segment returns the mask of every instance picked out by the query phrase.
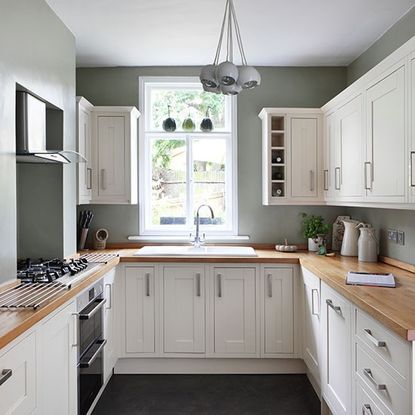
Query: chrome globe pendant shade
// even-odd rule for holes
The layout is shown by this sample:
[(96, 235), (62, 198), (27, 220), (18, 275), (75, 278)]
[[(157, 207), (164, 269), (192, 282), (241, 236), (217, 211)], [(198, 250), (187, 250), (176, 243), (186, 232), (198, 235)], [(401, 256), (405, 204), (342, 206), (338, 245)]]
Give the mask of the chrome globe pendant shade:
[[(200, 80), (203, 86), (204, 92), (221, 93), (225, 95), (237, 95), (244, 89), (252, 89), (261, 84), (261, 77), (258, 71), (252, 66), (248, 66), (242, 42), (239, 25), (236, 16), (233, 0), (226, 0), (225, 12), (223, 18), (219, 40), (213, 64), (210, 64), (203, 67), (200, 74)], [(239, 51), (242, 65), (238, 67), (233, 62), (233, 51), (234, 35)], [(225, 32), (226, 34), (226, 61), (219, 63)]]

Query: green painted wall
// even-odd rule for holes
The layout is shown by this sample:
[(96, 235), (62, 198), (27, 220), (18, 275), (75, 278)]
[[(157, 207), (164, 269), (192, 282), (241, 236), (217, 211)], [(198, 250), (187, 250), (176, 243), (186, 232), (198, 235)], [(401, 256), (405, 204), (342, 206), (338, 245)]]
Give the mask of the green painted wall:
[[(64, 110), (64, 148), (75, 149), (75, 40), (73, 36), (43, 0), (1, 0), (0, 23), (0, 211), (0, 284), (15, 278), (17, 254), (24, 257), (28, 253), (40, 256), (73, 254), (76, 248), (75, 203), (75, 169), (73, 165), (58, 169), (24, 166), (16, 168), (15, 153), (15, 100), (16, 82)], [(42, 245), (47, 237), (49, 243)], [(30, 185), (36, 183), (36, 188)], [(39, 203), (42, 197), (44, 203)]]
[(371, 46), (347, 67), (347, 74), (348, 84), (352, 83), (390, 54), (404, 43), (415, 35), (415, 7), (414, 7), (384, 34)]
[[(343, 89), (346, 84), (346, 68), (285, 67), (261, 67), (262, 86), (255, 90), (242, 93), (238, 98), (238, 157), (239, 233), (251, 236), (251, 242), (271, 242), (282, 241), (285, 237), (294, 242), (301, 242), (299, 213), (303, 211), (323, 214), (330, 221), (345, 210), (341, 208), (319, 207), (270, 207), (262, 206), (261, 199), (261, 122), (257, 115), (263, 107), (320, 107)], [(200, 68), (188, 67), (143, 67), (141, 68), (86, 68), (77, 70), (77, 94), (85, 97), (96, 105), (138, 105), (138, 76), (198, 75)], [(95, 213), (94, 228), (103, 227), (109, 229), (111, 242), (125, 242), (128, 235), (138, 235), (138, 206), (91, 206)]]

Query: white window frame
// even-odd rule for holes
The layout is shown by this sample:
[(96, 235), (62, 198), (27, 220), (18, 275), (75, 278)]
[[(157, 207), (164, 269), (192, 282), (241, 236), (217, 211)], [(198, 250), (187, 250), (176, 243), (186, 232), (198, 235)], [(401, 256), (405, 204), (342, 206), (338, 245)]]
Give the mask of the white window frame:
[[(191, 133), (180, 131), (172, 133), (167, 133), (163, 131), (153, 131), (148, 128), (150, 124), (150, 114), (146, 110), (146, 104), (149, 91), (148, 86), (163, 85), (174, 83), (181, 88), (188, 85), (194, 90), (194, 87), (202, 88), (198, 77), (167, 77), (161, 76), (151, 77), (139, 77), (139, 109), (142, 116), (139, 120), (139, 236), (189, 236), (189, 232), (194, 232), (193, 222), (185, 225), (163, 225), (151, 226), (149, 219), (151, 218), (150, 202), (146, 196), (152, 191), (148, 189), (150, 182), (151, 166), (149, 141), (146, 137), (168, 138), (173, 137), (179, 139), (184, 138), (190, 141), (187, 157), (187, 166), (191, 167), (192, 151), (191, 139), (208, 137), (214, 139), (227, 137), (227, 159), (232, 165), (226, 165), (226, 183), (230, 183), (232, 187), (231, 193), (226, 189), (226, 226), (216, 225), (201, 225), (201, 230), (206, 232), (210, 236), (238, 236), (237, 164), (237, 104), (236, 97), (229, 97), (227, 116), (231, 118), (225, 123), (231, 127), (231, 131), (220, 130), (207, 133), (195, 131)], [(192, 170), (187, 175), (187, 183), (188, 191), (191, 185)], [(187, 210), (191, 209), (190, 202), (190, 192), (187, 191)], [(186, 215), (190, 217), (189, 210)]]

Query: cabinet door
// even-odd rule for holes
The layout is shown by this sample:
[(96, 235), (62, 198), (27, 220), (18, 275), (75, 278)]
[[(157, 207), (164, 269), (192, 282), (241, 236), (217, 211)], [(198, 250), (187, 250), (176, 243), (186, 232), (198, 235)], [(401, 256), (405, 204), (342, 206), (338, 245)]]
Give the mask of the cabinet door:
[(76, 305), (74, 300), (72, 303), (50, 318), (41, 326), (40, 333), (40, 363), (41, 379), (40, 386), (42, 414), (63, 414), (73, 415), (77, 413), (77, 356), (76, 337), (75, 332), (77, 327), (76, 316)]
[(329, 200), (333, 198), (334, 188), (333, 189), (334, 178), (333, 155), (334, 153), (332, 149), (334, 145), (335, 139), (335, 115), (336, 114), (332, 113), (325, 116), (324, 123), (324, 155), (323, 178), (323, 188), (325, 199)]
[(306, 269), (302, 268), (303, 289), (304, 299), (303, 351), (304, 360), (308, 368), (314, 377), (318, 384), (320, 384), (320, 299), (320, 279)]
[(151, 353), (155, 352), (155, 287), (154, 281), (155, 275), (155, 271), (153, 267), (125, 267), (125, 313), (126, 335), (126, 353)]
[(163, 267), (164, 307), (164, 353), (205, 353), (205, 308), (204, 269), (200, 267)]
[(411, 132), (409, 157), (410, 171), (410, 183), (409, 183), (411, 203), (415, 203), (415, 54), (413, 54), (411, 61), (411, 118)]
[(214, 352), (223, 355), (254, 355), (256, 352), (256, 270), (253, 268), (214, 268)]
[(280, 268), (266, 268), (263, 275), (264, 281), (264, 318), (265, 354), (294, 354), (294, 311), (293, 268)]
[(384, 202), (405, 202), (406, 176), (406, 151), (405, 128), (405, 69), (403, 65), (367, 90), (367, 145), (366, 176), (367, 197), (375, 201)]
[(322, 348), (322, 393), (327, 403), (334, 414), (339, 415), (346, 415), (351, 414), (351, 396), (352, 374), (352, 338), (351, 325), (352, 311), (351, 304), (340, 295), (322, 282), (321, 291), (322, 304), (321, 325), (323, 343)]
[(318, 143), (318, 120), (315, 118), (310, 118), (290, 117), (291, 139), (291, 194), (293, 198), (316, 198), (318, 195), (318, 155), (319, 148)]
[(108, 200), (114, 199), (119, 200), (124, 198), (126, 190), (126, 186), (125, 167), (127, 162), (126, 157), (126, 129), (124, 116), (98, 116), (97, 124), (98, 166), (98, 197)]
[(78, 204), (86, 204), (90, 202), (92, 193), (92, 172), (91, 129), (91, 112), (85, 108), (80, 104), (78, 104), (78, 152), (86, 158), (87, 162), (79, 163), (77, 164), (78, 174)]
[(362, 96), (359, 95), (347, 103), (337, 111), (335, 115), (336, 119), (335, 146), (335, 166), (334, 177), (336, 194), (343, 199), (353, 199), (363, 197), (365, 193), (363, 175), (364, 177), (364, 158), (365, 150), (363, 132), (362, 105)]
[(0, 414), (5, 415), (30, 415), (36, 408), (37, 401), (36, 396), (36, 343), (35, 332), (26, 337), (4, 353), (0, 355)]
[(116, 347), (116, 341), (115, 312), (114, 308), (115, 302), (114, 288), (115, 272), (115, 268), (105, 275), (104, 280), (104, 293), (106, 301), (104, 312), (104, 337), (107, 341), (104, 351), (104, 382), (108, 381), (112, 374), (113, 369), (116, 363), (117, 358)]

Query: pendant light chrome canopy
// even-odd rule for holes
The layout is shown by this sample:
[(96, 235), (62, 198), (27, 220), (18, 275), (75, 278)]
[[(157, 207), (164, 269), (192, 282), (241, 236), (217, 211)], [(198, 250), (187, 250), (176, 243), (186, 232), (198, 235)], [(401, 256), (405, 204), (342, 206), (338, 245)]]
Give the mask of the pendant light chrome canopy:
[[(252, 66), (248, 66), (242, 42), (239, 25), (236, 16), (233, 0), (226, 0), (225, 10), (218, 44), (213, 64), (210, 64), (203, 67), (200, 74), (200, 80), (203, 86), (204, 91), (215, 93), (222, 93), (226, 95), (237, 95), (244, 89), (252, 89), (261, 84), (261, 77), (258, 71)], [(233, 38), (235, 36), (241, 59), (242, 65), (238, 67), (233, 62)], [(223, 40), (226, 33), (226, 60), (219, 64)]]

